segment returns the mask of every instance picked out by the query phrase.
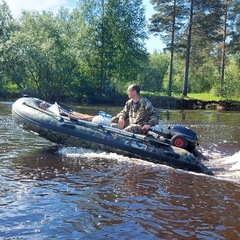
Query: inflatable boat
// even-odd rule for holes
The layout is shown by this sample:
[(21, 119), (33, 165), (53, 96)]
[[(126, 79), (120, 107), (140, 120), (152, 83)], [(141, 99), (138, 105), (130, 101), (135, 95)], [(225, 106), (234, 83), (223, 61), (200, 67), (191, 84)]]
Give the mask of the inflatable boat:
[(51, 104), (40, 99), (28, 96), (24, 96), (13, 103), (12, 108), (12, 115), (15, 122), (23, 128), (40, 136), (52, 142), (66, 146), (89, 148), (99, 150), (118, 153), (127, 156), (137, 158), (155, 163), (168, 165), (173, 167), (211, 175), (214, 173), (204, 165), (206, 159), (196, 148), (198, 139), (196, 133), (190, 129), (183, 126), (174, 126), (166, 132), (162, 131), (160, 126), (156, 126), (150, 129), (147, 135), (140, 135), (124, 131), (110, 125), (111, 116), (103, 112), (96, 116), (76, 112), (67, 106), (61, 103), (57, 103)]

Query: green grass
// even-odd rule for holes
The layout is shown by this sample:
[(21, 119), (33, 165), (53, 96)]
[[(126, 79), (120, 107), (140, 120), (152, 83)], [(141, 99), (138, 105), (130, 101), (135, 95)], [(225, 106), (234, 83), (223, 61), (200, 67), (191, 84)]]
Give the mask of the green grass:
[(189, 93), (188, 96), (188, 98), (199, 99), (197, 100), (208, 101), (218, 101), (222, 100), (225, 101), (227, 100), (240, 101), (240, 98), (235, 97), (230, 99), (229, 99), (222, 97), (215, 96), (209, 93)]
[[(187, 99), (194, 99), (204, 101), (235, 101), (240, 102), (240, 97), (236, 97), (228, 98), (224, 97), (216, 96), (210, 93), (188, 93), (186, 100)], [(166, 97), (167, 95), (167, 93), (165, 92), (158, 93), (154, 92), (150, 92), (142, 91), (142, 95), (149, 96), (157, 96), (162, 97), (160, 96)], [(172, 97), (178, 98), (182, 98), (182, 95), (180, 93), (176, 94), (177, 93), (172, 93)]]

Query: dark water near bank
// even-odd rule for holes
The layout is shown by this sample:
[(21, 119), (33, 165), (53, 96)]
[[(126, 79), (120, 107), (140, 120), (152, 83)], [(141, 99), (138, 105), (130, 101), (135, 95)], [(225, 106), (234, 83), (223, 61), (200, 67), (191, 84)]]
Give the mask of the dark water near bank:
[[(150, 239), (240, 239), (240, 112), (194, 111), (160, 111), (162, 122), (165, 126), (180, 123), (191, 128), (198, 133), (200, 140), (200, 150), (211, 159), (206, 163), (214, 172), (216, 176), (208, 176), (150, 163), (121, 156), (114, 153), (96, 152), (84, 149), (68, 148), (60, 148), (49, 142), (23, 130), (14, 123), (11, 116), (11, 103), (0, 103), (0, 239)], [(120, 110), (115, 108), (90, 108), (89, 113), (97, 114), (100, 109), (112, 114)], [(75, 108), (82, 111), (86, 109)]]

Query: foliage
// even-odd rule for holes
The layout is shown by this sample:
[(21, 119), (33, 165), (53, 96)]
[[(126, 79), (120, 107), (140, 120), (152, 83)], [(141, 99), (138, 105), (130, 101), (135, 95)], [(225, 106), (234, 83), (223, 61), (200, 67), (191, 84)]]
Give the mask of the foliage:
[(146, 50), (144, 46), (144, 41), (147, 37), (145, 29), (146, 29), (146, 24), (144, 16), (144, 10), (142, 6), (142, 1), (136, 0), (113, 0), (105, 1), (94, 0), (92, 1), (79, 1), (79, 8), (75, 10), (81, 12), (83, 17), (82, 21), (87, 33), (86, 35), (86, 42), (88, 42), (88, 46), (85, 50), (86, 64), (86, 70), (90, 72), (94, 83), (95, 94), (102, 94), (109, 93), (112, 91), (117, 91), (130, 79), (136, 79), (136, 77), (141, 68), (142, 63), (147, 60)]
[[(143, 92), (160, 96), (165, 95), (180, 96), (183, 88), (183, 82), (185, 75), (188, 25), (189, 5), (189, 0), (151, 0), (155, 10), (149, 28), (152, 33), (160, 37), (167, 46), (164, 52), (156, 52), (148, 54), (145, 47), (145, 41), (147, 37), (147, 28), (142, 0), (80, 0), (72, 11), (62, 8), (55, 15), (51, 12), (35, 12), (25, 11), (18, 20), (13, 19), (6, 3), (0, 3), (0, 92), (1, 96), (11, 93), (26, 93), (51, 100), (65, 99), (73, 101), (88, 101), (92, 99), (99, 102), (104, 100), (111, 101), (120, 93), (125, 93), (127, 85), (133, 82), (138, 82)], [(240, 0), (210, 0), (206, 1), (196, 0), (194, 2), (189, 64), (187, 88), (188, 94), (209, 93), (221, 98), (232, 99), (239, 98), (240, 88), (240, 50), (239, 45), (240, 27)]]
[(87, 1), (79, 1), (78, 5), (71, 13), (62, 8), (56, 16), (50, 12), (43, 12), (42, 14), (35, 12), (24, 12), (18, 23), (18, 29), (13, 31), (8, 31), (7, 27), (3, 28), (8, 34), (5, 45), (0, 44), (4, 51), (1, 58), (4, 68), (1, 77), (16, 84), (21, 92), (26, 92), (40, 96), (48, 99), (57, 99), (64, 96), (73, 96), (83, 98), (94, 95), (108, 94), (118, 89), (131, 80), (135, 81), (139, 72), (142, 71), (142, 64), (147, 61), (147, 53), (145, 47), (144, 42), (147, 37), (146, 30), (146, 25), (142, 1), (136, 0), (118, 0), (100, 1), (89, 0)]
[(159, 54), (156, 52), (150, 56), (150, 64), (148, 63), (146, 64), (144, 72), (139, 74), (139, 76), (138, 83), (142, 86), (140, 87), (146, 91), (157, 93), (158, 92), (167, 92), (167, 91), (166, 87), (165, 89), (163, 83), (164, 77), (167, 73), (168, 69), (169, 54)]
[(153, 14), (151, 20), (150, 18), (151, 23), (149, 26), (149, 30), (155, 35), (161, 36), (163, 40), (166, 44), (167, 48), (170, 52), (170, 59), (168, 87), (168, 96), (171, 96), (172, 92), (173, 78), (173, 61), (175, 46), (175, 41), (181, 33), (181, 30), (185, 20), (187, 11), (185, 6), (184, 1), (180, 1), (174, 0), (170, 1), (160, 0), (151, 0), (157, 13)]

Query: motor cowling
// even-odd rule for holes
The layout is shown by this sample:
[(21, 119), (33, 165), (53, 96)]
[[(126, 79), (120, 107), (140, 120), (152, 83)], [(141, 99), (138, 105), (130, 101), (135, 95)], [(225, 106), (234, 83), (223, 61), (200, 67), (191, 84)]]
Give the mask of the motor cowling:
[(176, 125), (167, 128), (167, 131), (162, 129), (160, 125), (154, 126), (156, 127), (151, 128), (151, 132), (152, 131), (160, 136), (161, 136), (168, 140), (169, 144), (170, 144), (173, 146), (174, 146), (188, 150), (189, 152), (193, 152), (193, 151), (198, 143), (198, 138), (196, 133), (191, 129), (187, 127), (180, 125)]
[(181, 125), (176, 125), (171, 128), (170, 127), (169, 133), (171, 137), (171, 141), (170, 139), (171, 145), (186, 149), (191, 152), (195, 149), (196, 145), (198, 145), (198, 138), (196, 133), (191, 129)]

